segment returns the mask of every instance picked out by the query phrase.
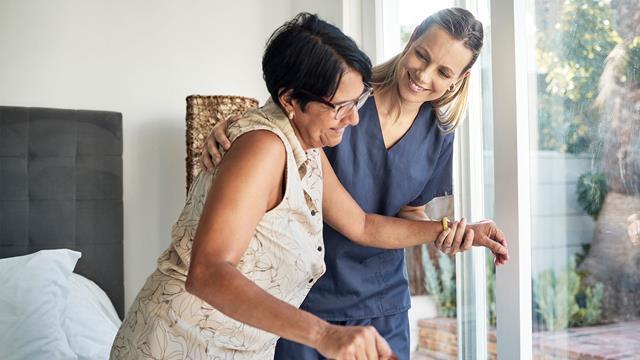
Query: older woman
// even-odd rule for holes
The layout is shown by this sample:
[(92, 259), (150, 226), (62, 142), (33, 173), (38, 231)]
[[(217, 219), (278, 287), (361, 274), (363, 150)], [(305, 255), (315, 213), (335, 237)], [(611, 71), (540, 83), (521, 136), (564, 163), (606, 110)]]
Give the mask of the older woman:
[[(148, 358), (273, 359), (277, 338), (282, 337), (311, 347), (327, 358), (374, 359), (392, 357), (390, 347), (372, 326), (336, 326), (298, 308), (312, 286), (324, 272), (323, 220), (361, 245), (394, 248), (432, 241), (449, 235), (439, 222), (418, 222), (365, 214), (342, 187), (319, 148), (339, 144), (346, 126), (358, 124), (358, 109), (369, 96), (370, 61), (351, 40), (334, 27), (312, 15), (301, 14), (277, 30), (269, 40), (263, 59), (264, 78), (271, 97), (261, 109), (249, 111), (229, 128), (228, 133), (233, 144), (214, 173), (203, 172), (195, 179), (183, 211), (173, 229), (171, 246), (159, 259), (158, 268), (149, 278), (128, 312), (113, 345), (111, 357), (115, 359)], [(495, 250), (506, 254), (506, 249), (497, 242), (490, 241)]]

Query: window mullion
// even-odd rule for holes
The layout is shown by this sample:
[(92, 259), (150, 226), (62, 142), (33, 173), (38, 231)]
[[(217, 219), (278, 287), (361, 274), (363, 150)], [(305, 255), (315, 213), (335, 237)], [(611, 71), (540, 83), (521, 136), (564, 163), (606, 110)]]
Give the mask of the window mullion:
[(492, 40), (492, 84), (493, 92), (495, 180), (495, 219), (504, 232), (509, 242), (510, 260), (508, 264), (497, 269), (496, 287), (497, 343), (499, 359), (532, 359), (531, 294), (531, 254), (530, 229), (529, 150), (527, 107), (526, 28), (524, 2), (517, 0), (491, 0)]
[[(483, 140), (481, 84), (481, 72), (476, 70), (470, 83), (468, 117), (457, 132), (455, 171), (456, 195), (456, 213), (458, 217), (463, 216), (470, 221), (477, 221), (484, 218)], [(457, 306), (458, 332), (458, 359), (487, 359), (487, 309), (485, 252), (480, 247), (474, 249), (456, 256)]]

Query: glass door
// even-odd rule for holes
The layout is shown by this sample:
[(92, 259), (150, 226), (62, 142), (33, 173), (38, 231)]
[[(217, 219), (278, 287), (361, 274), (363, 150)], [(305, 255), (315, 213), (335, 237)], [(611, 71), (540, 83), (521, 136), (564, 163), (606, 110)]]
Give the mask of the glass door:
[(640, 1), (546, 0), (529, 0), (530, 42), (536, 48), (530, 71), (535, 82), (528, 94), (529, 108), (533, 109), (529, 118), (531, 175), (531, 236), (533, 357), (564, 359), (592, 358), (605, 359), (633, 358), (640, 349), (640, 85)]

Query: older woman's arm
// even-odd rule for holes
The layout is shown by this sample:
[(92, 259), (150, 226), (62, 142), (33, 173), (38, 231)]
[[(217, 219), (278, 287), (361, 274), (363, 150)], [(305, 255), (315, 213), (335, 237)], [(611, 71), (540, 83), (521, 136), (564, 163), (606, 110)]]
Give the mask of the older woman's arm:
[[(465, 219), (461, 219), (460, 222), (454, 222), (449, 225), (453, 229), (462, 229), (462, 231), (454, 231), (448, 236), (440, 236), (434, 241), (433, 245), (442, 252), (449, 254), (453, 254), (468, 250), (473, 246), (473, 229), (467, 226)], [(418, 206), (412, 206), (406, 205), (398, 212), (397, 217), (410, 220), (421, 221), (430, 221), (426, 214), (426, 205)]]
[[(420, 219), (420, 221), (397, 218), (365, 213), (341, 184), (324, 153), (322, 153), (323, 181), (323, 213), (324, 221), (338, 231), (353, 241), (362, 245), (392, 249), (404, 248), (425, 243), (434, 243), (434, 241), (443, 239), (443, 231), (441, 222)], [(478, 233), (472, 228), (471, 234), (464, 234), (473, 238), (473, 245), (486, 247), (495, 253), (507, 256), (507, 248), (501, 244), (504, 237), (500, 231), (494, 226), (496, 231), (490, 231), (485, 227), (478, 228)], [(450, 233), (446, 236), (463, 236), (459, 234)], [(405, 216), (417, 219), (417, 215)]]
[(208, 195), (194, 241), (186, 289), (229, 317), (286, 338), (315, 348), (327, 356), (334, 357), (353, 346), (379, 350), (379, 354), (391, 355), (389, 347), (372, 327), (345, 327), (333, 326), (311, 314), (300, 310), (272, 296), (247, 278), (236, 269), (251, 240), (257, 225), (266, 212), (276, 206), (281, 201), (286, 159), (285, 149), (281, 141), (275, 134), (264, 131), (253, 131), (237, 139), (221, 163)]

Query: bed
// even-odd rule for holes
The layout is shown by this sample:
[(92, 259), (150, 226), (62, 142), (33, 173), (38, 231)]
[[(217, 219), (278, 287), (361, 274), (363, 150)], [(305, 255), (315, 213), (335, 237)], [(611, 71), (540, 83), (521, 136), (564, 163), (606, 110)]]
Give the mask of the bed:
[(15, 107), (0, 107), (0, 287), (0, 359), (107, 359), (110, 346), (124, 314), (123, 258), (122, 145), (122, 115), (117, 112)]

